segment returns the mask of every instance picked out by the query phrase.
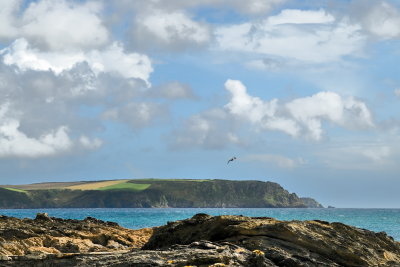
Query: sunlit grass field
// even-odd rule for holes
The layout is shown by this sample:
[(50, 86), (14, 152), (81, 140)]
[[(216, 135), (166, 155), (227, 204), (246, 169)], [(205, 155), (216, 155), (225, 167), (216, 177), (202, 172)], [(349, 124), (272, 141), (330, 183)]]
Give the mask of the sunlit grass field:
[(90, 182), (82, 184), (65, 187), (65, 189), (76, 190), (98, 190), (98, 189), (116, 185), (130, 181), (128, 180), (114, 180), (110, 181), (92, 182)]
[(152, 185), (150, 184), (141, 184), (125, 182), (126, 183), (120, 183), (96, 189), (99, 190), (103, 190), (101, 191), (110, 190), (126, 190), (141, 191), (146, 189), (150, 187)]
[(12, 188), (6, 187), (8, 188), (3, 188), (5, 189), (18, 192), (23, 193), (29, 193), (25, 190), (20, 189)]

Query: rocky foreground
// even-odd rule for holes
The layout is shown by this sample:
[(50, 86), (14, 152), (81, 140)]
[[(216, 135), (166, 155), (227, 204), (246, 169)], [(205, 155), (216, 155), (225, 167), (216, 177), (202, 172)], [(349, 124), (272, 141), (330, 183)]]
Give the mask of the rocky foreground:
[(67, 220), (49, 217), (45, 214), (39, 214), (34, 220), (0, 216), (0, 266), (136, 266), (140, 267), (161, 266), (243, 266), (251, 267), (276, 266), (400, 266), (400, 244), (384, 233), (376, 233), (338, 223), (330, 223), (322, 221), (281, 221), (270, 218), (253, 218), (241, 216), (211, 216), (204, 214), (198, 214), (189, 219), (169, 223), (161, 227), (133, 230), (124, 228), (115, 223), (102, 221), (92, 218), (81, 220)]

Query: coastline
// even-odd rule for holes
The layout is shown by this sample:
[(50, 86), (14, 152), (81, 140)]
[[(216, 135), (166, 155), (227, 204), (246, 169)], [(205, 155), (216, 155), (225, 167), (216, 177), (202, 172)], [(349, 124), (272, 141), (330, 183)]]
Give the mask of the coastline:
[(400, 240), (400, 226), (397, 222), (400, 217), (400, 209), (359, 209), (339, 208), (335, 209), (293, 208), (226, 208), (222, 209), (218, 208), (119, 208), (111, 208), (107, 209), (97, 208), (92, 209), (16, 209), (0, 210), (0, 214), (22, 218), (35, 218), (37, 212), (47, 212), (50, 216), (68, 219), (83, 219), (88, 216), (94, 217), (106, 221), (115, 221), (124, 227), (132, 229), (160, 226), (165, 224), (169, 221), (173, 221), (180, 220), (191, 217), (197, 213), (206, 213), (212, 215), (243, 215), (253, 217), (273, 217), (282, 220), (312, 220), (317, 219), (332, 222), (338, 222), (378, 232), (382, 231), (386, 232), (397, 240)]
[(319, 220), (307, 221), (282, 221), (267, 217), (253, 217), (225, 215), (221, 216), (212, 216), (205, 214), (198, 214), (188, 219), (170, 222), (163, 226), (137, 230), (126, 229), (113, 222), (107, 222), (89, 217), (83, 220), (60, 219), (41, 213), (34, 219), (22, 219), (0, 216), (0, 266), (132, 266), (225, 266), (370, 266), (379, 264), (386, 266), (398, 266), (400, 262), (400, 243), (382, 232), (378, 233), (338, 223), (331, 223)]

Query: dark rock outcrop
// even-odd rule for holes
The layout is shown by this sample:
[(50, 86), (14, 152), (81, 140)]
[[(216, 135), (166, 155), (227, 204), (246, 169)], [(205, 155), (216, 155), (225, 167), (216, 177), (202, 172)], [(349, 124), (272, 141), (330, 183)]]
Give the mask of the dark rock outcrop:
[(250, 250), (261, 250), (265, 256), (277, 266), (400, 266), (400, 243), (395, 241), (383, 232), (377, 233), (367, 230), (357, 228), (340, 223), (330, 223), (322, 221), (281, 221), (271, 218), (253, 218), (241, 216), (211, 216), (204, 214), (199, 214), (189, 219), (170, 223), (157, 229), (142, 249), (164, 249), (169, 247), (173, 244), (189, 244), (198, 240), (208, 240), (214, 242), (228, 242)]
[(137, 250), (122, 253), (116, 252), (112, 253), (82, 254), (44, 255), (29, 255), (17, 257), (9, 257), (8, 261), (0, 261), (0, 266), (36, 267), (43, 266), (55, 266), (59, 267), (80, 266), (128, 266), (143, 267), (190, 266), (207, 267), (211, 266), (216, 267), (228, 266), (237, 267), (243, 266), (250, 267), (259, 267), (276, 266), (261, 254), (249, 251), (231, 244), (215, 244), (211, 242), (195, 242), (189, 245), (179, 245), (173, 246), (169, 249), (160, 251), (151, 251)]
[(204, 214), (198, 214), (189, 219), (169, 223), (164, 226), (149, 229), (131, 230), (123, 228), (112, 222), (106, 222), (89, 217), (84, 220), (66, 220), (50, 217), (46, 214), (38, 214), (34, 220), (0, 216), (0, 266), (30, 266), (34, 267), (45, 266), (135, 266), (140, 267), (171, 266), (178, 267), (189, 266), (206, 267), (231, 266), (256, 267), (275, 266), (288, 267), (341, 266), (400, 266), (400, 244), (384, 233), (377, 233), (338, 223), (330, 223), (322, 221), (281, 221), (270, 218), (253, 218), (241, 216), (211, 216)]
[(316, 201), (315, 199), (306, 197), (302, 197), (300, 198), (303, 203), (309, 208), (324, 208), (321, 204)]

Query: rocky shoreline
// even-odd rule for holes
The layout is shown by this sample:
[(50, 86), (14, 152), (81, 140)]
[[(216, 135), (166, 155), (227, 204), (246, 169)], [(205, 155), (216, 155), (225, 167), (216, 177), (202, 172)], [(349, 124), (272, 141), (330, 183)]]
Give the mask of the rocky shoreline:
[(49, 217), (45, 214), (38, 214), (35, 219), (19, 219), (0, 215), (0, 266), (136, 266), (140, 267), (161, 266), (196, 266), (200, 267), (217, 266), (286, 266), (290, 267), (301, 266), (400, 266), (400, 243), (383, 232), (377, 233), (339, 223), (330, 223), (322, 221), (281, 221), (271, 218), (236, 216), (211, 216), (204, 214), (198, 214), (189, 219), (169, 223), (165, 226), (135, 230), (124, 228), (113, 222), (106, 222), (89, 217), (84, 220), (71, 220)]

